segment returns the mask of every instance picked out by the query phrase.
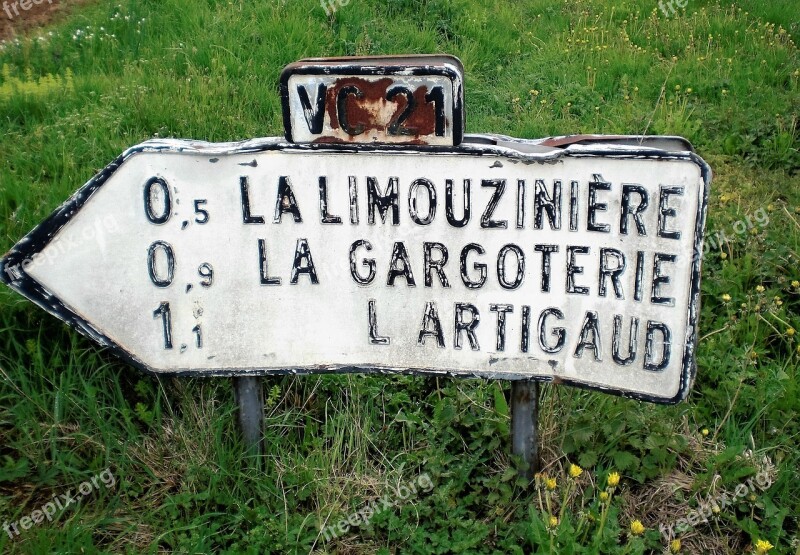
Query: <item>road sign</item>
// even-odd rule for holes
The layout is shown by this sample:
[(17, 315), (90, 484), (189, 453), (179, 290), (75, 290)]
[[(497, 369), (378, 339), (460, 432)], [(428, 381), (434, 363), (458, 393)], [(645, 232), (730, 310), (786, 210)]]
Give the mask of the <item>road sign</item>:
[(280, 80), (285, 132), (288, 141), (298, 143), (344, 143), (438, 145), (452, 146), (461, 142), (464, 130), (463, 66), (456, 57), (441, 55), (418, 55), (412, 56), (321, 58), (303, 60), (289, 65), (284, 69)]
[(615, 145), (603, 145), (601, 138), (560, 143), (469, 135), (460, 147), (379, 147), (343, 145), (295, 145), (276, 138), (221, 144), (169, 140), (149, 141), (126, 151), (6, 254), (0, 265), (1, 278), (16, 290), (140, 368), (160, 374), (223, 376), (347, 371), (403, 372), (510, 379), (554, 380), (656, 402), (676, 402), (687, 396), (694, 374), (702, 238), (711, 171), (701, 159), (672, 139), (614, 138)]

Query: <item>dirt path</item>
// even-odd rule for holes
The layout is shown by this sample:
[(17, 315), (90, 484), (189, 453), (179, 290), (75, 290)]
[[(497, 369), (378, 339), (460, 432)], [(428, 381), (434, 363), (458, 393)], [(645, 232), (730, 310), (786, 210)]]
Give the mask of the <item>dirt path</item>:
[(29, 33), (31, 29), (41, 27), (63, 16), (83, 4), (87, 4), (90, 0), (0, 0), (0, 40), (6, 40), (22, 34)]

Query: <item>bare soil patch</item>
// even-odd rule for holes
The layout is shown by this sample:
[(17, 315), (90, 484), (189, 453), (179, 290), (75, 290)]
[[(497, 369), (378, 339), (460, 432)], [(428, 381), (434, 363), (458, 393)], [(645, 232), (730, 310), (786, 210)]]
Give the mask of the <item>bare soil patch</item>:
[(43, 27), (53, 21), (61, 18), (75, 9), (90, 2), (92, 0), (38, 0), (38, 4), (31, 0), (0, 0), (0, 40), (5, 40), (28, 33), (31, 29)]

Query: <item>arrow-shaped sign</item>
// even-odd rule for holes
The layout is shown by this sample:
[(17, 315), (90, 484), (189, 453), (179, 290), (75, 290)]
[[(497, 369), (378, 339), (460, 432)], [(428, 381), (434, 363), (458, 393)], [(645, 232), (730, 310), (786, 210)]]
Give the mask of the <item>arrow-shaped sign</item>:
[(710, 172), (704, 161), (674, 141), (645, 142), (617, 139), (618, 144), (551, 147), (544, 142), (469, 135), (460, 147), (388, 147), (288, 144), (277, 138), (219, 145), (186, 141), (149, 141), (126, 151), (20, 242), (1, 260), (0, 275), (11, 287), (143, 370), (164, 374), (231, 375), (337, 371), (415, 372), (513, 379), (530, 378), (561, 381), (657, 402), (677, 402), (687, 394), (694, 372), (701, 247)]

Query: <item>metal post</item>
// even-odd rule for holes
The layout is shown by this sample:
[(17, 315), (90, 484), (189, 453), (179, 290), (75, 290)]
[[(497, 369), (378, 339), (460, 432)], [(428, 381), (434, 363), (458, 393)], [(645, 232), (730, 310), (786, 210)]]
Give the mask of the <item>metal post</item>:
[(233, 382), (238, 411), (239, 423), (249, 455), (262, 455), (263, 431), (263, 397), (261, 385), (261, 378), (249, 376), (233, 377)]
[(514, 380), (512, 384), (512, 453), (522, 458), (524, 464), (520, 470), (520, 474), (527, 479), (531, 480), (540, 467), (538, 440), (538, 383), (534, 381)]

